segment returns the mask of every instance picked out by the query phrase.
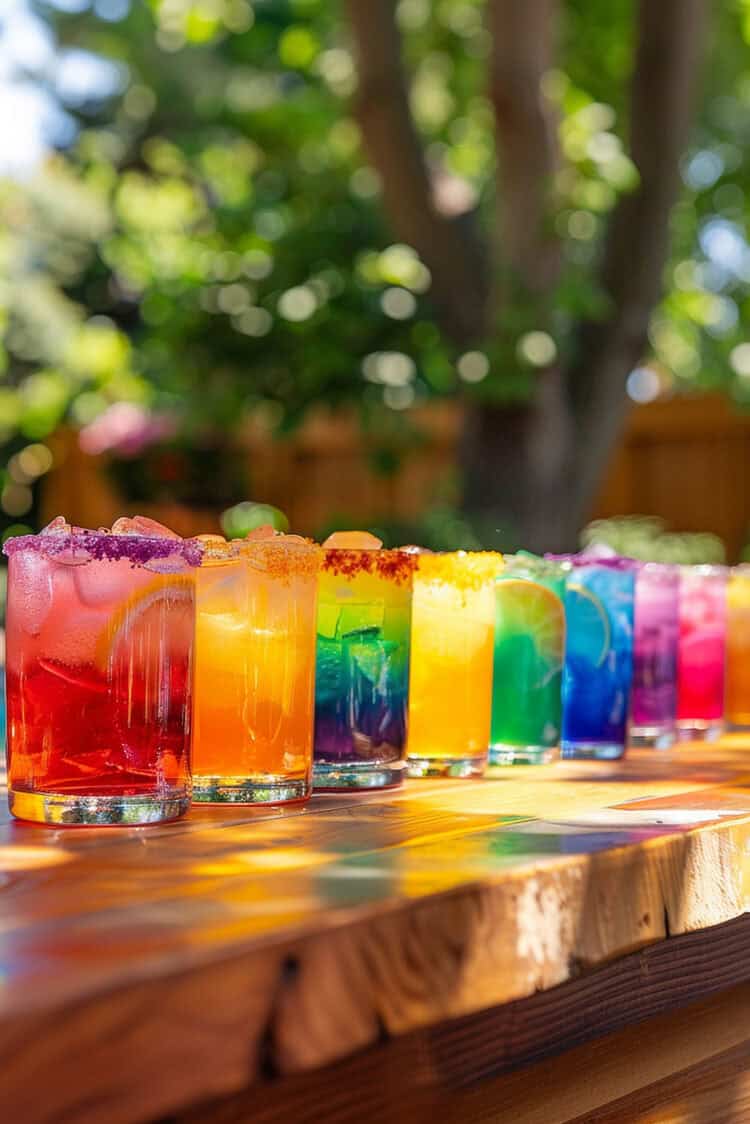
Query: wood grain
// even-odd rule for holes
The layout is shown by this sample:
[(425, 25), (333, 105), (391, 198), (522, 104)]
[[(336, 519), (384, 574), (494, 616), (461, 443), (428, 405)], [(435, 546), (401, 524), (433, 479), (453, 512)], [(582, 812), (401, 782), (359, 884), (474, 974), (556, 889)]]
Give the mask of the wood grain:
[(303, 1124), (355, 1124), (362, 1120), (406, 1121), (417, 1124), (511, 1121), (515, 1124), (725, 1124), (748, 1120), (750, 1078), (744, 1070), (750, 1057), (750, 989), (745, 986), (597, 1039), (539, 1064), (499, 1073), (490, 1065), (484, 1072), (470, 1064), (468, 1075), (460, 1066), (467, 1049), (472, 1047), (487, 1060), (489, 1053), (478, 1035), (461, 1046), (460, 1033), (451, 1028), (408, 1036), (399, 1043), (375, 1048), (320, 1071), (281, 1081), (267, 1081), (252, 1092), (203, 1103), (176, 1118), (175, 1124)]
[[(304, 811), (201, 809), (177, 825), (124, 830), (50, 830), (6, 821), (0, 827), (0, 1103), (24, 1103), (23, 1124), (52, 1121), (141, 1121), (186, 1111), (198, 1103), (262, 1087), (263, 1075), (275, 1074), (281, 1085), (383, 1042), (404, 1043), (409, 1036), (484, 1011), (505, 1012), (488, 1039), (511, 1066), (536, 1060), (546, 1035), (552, 1047), (558, 1023), (566, 1047), (741, 981), (748, 941), (743, 914), (750, 896), (750, 760), (745, 742), (735, 739), (718, 746), (685, 746), (668, 756), (640, 751), (612, 765), (572, 764), (503, 772), (480, 783), (414, 782), (397, 794), (317, 799)], [(462, 1050), (454, 1079), (471, 1072), (472, 1048)], [(720, 966), (709, 953), (713, 938), (726, 946)], [(678, 934), (691, 934), (692, 951), (679, 951)]]

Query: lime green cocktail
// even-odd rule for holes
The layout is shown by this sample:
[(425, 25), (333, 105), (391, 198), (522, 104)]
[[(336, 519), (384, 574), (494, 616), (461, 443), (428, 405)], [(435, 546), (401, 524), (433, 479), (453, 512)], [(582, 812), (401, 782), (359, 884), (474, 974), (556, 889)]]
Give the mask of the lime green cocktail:
[(564, 652), (565, 624), (564, 604), (565, 570), (561, 565), (528, 555), (506, 556), (506, 565), (496, 582), (496, 613), (494, 650), (490, 764), (541, 763), (550, 760), (559, 740), (561, 716), (561, 677)]

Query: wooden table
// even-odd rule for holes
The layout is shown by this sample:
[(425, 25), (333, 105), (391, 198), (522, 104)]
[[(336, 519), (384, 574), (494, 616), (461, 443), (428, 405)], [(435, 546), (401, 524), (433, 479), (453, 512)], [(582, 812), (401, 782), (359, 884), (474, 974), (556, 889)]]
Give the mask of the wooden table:
[(13, 1124), (161, 1121), (271, 1124), (358, 1121), (511, 1121), (515, 1124), (725, 1122), (750, 1119), (750, 916), (750, 743), (729, 739), (714, 747), (687, 746), (668, 754), (633, 752), (624, 763), (506, 770), (482, 782), (413, 782), (394, 795), (319, 797), (302, 810), (197, 809), (178, 824), (143, 829), (46, 829), (0, 819), (0, 1106)]

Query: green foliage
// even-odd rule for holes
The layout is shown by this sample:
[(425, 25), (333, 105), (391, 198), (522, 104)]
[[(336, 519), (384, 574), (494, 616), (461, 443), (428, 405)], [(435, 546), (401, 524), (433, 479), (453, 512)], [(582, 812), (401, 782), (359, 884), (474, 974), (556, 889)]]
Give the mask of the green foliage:
[(263, 526), (272, 526), (276, 531), (288, 532), (290, 528), (288, 517), (281, 510), (271, 505), (243, 501), (226, 510), (222, 515), (221, 520), (222, 529), (228, 539), (243, 538), (252, 531)]
[[(104, 19), (91, 8), (66, 14), (38, 4), (63, 45), (86, 49), (120, 64), (126, 81), (117, 97), (68, 106), (80, 126), (73, 146), (49, 159), (28, 183), (0, 183), (0, 436), (11, 453), (46, 438), (63, 420), (84, 427), (114, 402), (129, 401), (176, 419), (181, 448), (211, 448), (260, 412), (281, 434), (297, 426), (313, 402), (355, 405), (367, 430), (379, 433), (378, 466), (387, 474), (397, 466), (395, 432), (408, 427), (408, 407), (427, 398), (464, 392), (493, 400), (523, 397), (554, 355), (568, 355), (579, 319), (602, 315), (607, 306), (593, 279), (608, 215), (621, 194), (634, 188), (638, 177), (626, 153), (626, 83), (632, 52), (632, 5), (622, 0), (598, 5), (576, 0), (566, 6), (559, 67), (546, 76), (544, 93), (559, 113), (562, 166), (552, 190), (551, 232), (562, 240), (563, 270), (553, 299), (542, 307), (528, 292), (512, 290), (502, 321), (462, 356), (441, 335), (430, 302), (430, 274), (411, 247), (395, 244), (381, 209), (378, 178), (367, 164), (350, 104), (357, 76), (340, 5), (320, 0), (152, 0), (131, 3), (122, 19)], [(663, 385), (725, 386), (738, 402), (750, 401), (750, 351), (741, 327), (750, 309), (750, 249), (743, 238), (747, 211), (750, 0), (718, 4), (713, 52), (693, 145), (684, 162), (685, 193), (673, 217), (674, 252), (652, 333), (653, 359)], [(484, 92), (489, 45), (481, 0), (400, 0), (397, 11), (410, 71), (414, 114), (430, 160), (487, 231), (494, 211), (493, 117)], [(150, 488), (148, 471), (127, 464), (122, 471), (141, 491)], [(9, 516), (25, 515), (19, 498)]]
[(703, 563), (720, 564), (726, 561), (724, 544), (716, 535), (705, 533), (676, 533), (667, 531), (663, 521), (657, 517), (641, 516), (629, 516), (591, 522), (581, 533), (581, 546), (607, 545), (623, 556), (648, 561), (683, 564), (699, 564)]

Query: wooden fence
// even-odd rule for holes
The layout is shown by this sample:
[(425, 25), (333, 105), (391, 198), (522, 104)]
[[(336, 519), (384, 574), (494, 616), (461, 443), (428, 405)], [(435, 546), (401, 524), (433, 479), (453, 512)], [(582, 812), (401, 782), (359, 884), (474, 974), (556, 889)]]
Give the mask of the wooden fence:
[[(414, 520), (439, 497), (456, 496), (456, 452), (461, 426), (460, 408), (448, 402), (422, 409), (415, 417), (425, 437), (408, 451), (397, 474), (387, 477), (373, 468), (374, 445), (363, 438), (354, 419), (318, 411), (294, 437), (277, 443), (260, 429), (250, 431), (246, 441), (251, 497), (282, 507), (297, 530), (310, 534), (338, 518), (355, 517), (359, 523)], [(747, 538), (750, 525), (750, 414), (739, 413), (721, 395), (681, 398), (635, 407), (591, 517), (627, 514), (660, 514), (674, 530), (715, 532), (725, 541), (730, 559), (736, 559)], [(56, 468), (47, 477), (42, 498), (43, 519), (63, 511), (79, 525), (103, 526), (128, 507), (117, 494), (100, 459), (82, 455), (73, 434), (62, 432), (55, 439)], [(218, 513), (152, 505), (148, 512), (186, 534), (218, 528)]]

